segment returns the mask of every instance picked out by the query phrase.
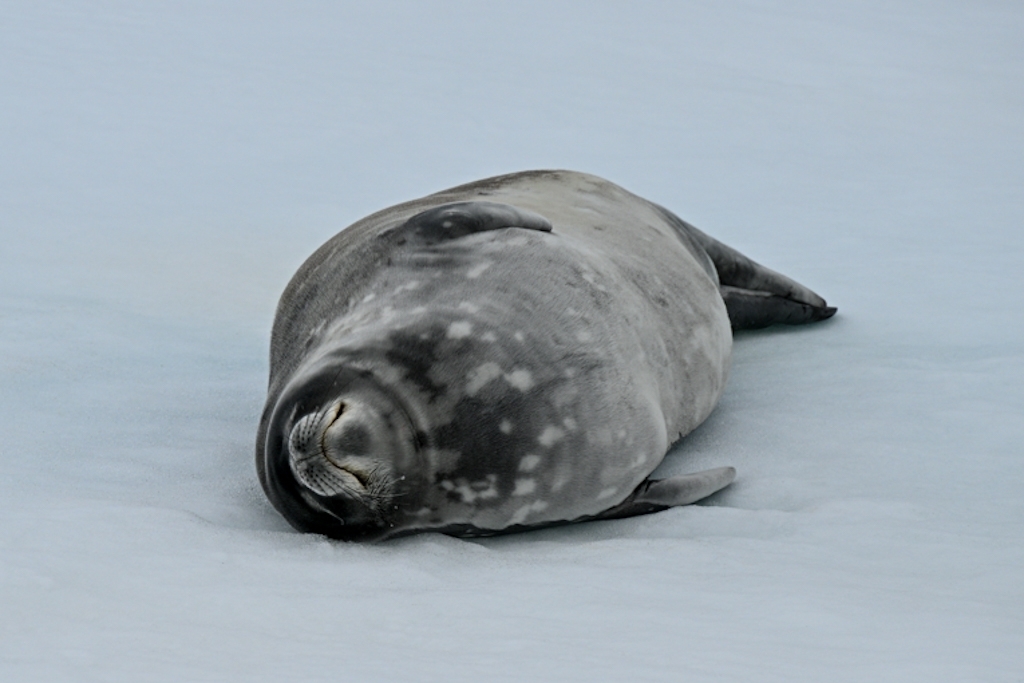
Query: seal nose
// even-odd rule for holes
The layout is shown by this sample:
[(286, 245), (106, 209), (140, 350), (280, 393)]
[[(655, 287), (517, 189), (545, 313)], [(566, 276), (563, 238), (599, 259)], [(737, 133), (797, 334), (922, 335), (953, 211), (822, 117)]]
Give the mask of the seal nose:
[(357, 406), (350, 407), (342, 402), (333, 420), (325, 429), (324, 438), (325, 455), (332, 460), (340, 460), (347, 455), (364, 456), (370, 453), (372, 446), (371, 426), (367, 424), (369, 416), (361, 414), (365, 412)]

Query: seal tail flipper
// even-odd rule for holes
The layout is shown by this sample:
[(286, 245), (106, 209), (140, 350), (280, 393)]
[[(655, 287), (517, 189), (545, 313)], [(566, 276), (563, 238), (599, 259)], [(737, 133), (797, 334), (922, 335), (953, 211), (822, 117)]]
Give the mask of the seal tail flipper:
[(726, 306), (732, 330), (751, 329), (758, 329), (778, 323), (793, 325), (819, 321), (833, 316), (837, 309), (833, 307), (815, 305), (798, 301), (765, 291), (744, 289), (730, 286), (722, 285), (720, 290)]
[(719, 275), (720, 287), (733, 330), (762, 328), (777, 323), (793, 325), (819, 321), (832, 317), (838, 309), (828, 306), (823, 298), (808, 288), (791, 279), (756, 262), (737, 251), (712, 238), (693, 226), (686, 224), (689, 231), (710, 257)]
[(762, 328), (777, 323), (793, 325), (819, 321), (832, 317), (838, 309), (828, 306), (823, 298), (808, 288), (791, 279), (756, 262), (734, 249), (716, 240), (662, 207), (657, 207), (679, 234), (698, 244), (711, 260), (718, 275), (720, 290), (724, 299), (733, 330)]
[(645, 480), (620, 504), (594, 517), (594, 519), (617, 519), (652, 513), (672, 507), (683, 506), (699, 501), (728, 486), (735, 478), (736, 470), (732, 467), (722, 467), (696, 473), (656, 480)]

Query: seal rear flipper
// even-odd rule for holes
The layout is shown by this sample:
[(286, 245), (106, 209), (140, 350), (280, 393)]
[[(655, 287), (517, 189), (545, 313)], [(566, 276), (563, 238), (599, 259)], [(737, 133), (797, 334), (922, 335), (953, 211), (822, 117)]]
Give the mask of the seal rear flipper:
[(687, 244), (696, 243), (710, 259), (718, 276), (719, 284), (733, 330), (762, 328), (774, 324), (801, 324), (826, 319), (834, 315), (837, 309), (828, 306), (823, 298), (808, 288), (791, 279), (756, 262), (734, 249), (716, 240), (661, 206), (654, 205)]
[(697, 502), (728, 486), (735, 478), (736, 470), (732, 467), (722, 467), (691, 474), (656, 480), (648, 479), (641, 483), (626, 500), (618, 505), (595, 516), (591, 519), (618, 519), (657, 512), (671, 507), (684, 506)]
[(758, 329), (778, 323), (793, 325), (819, 321), (830, 317), (836, 313), (836, 307), (817, 306), (783, 297), (769, 292), (744, 289), (724, 285), (719, 287), (726, 306), (732, 329)]
[(506, 204), (482, 201), (472, 201), (446, 204), (418, 213), (391, 232), (390, 236), (400, 242), (407, 241), (424, 245), (430, 245), (480, 232), (513, 227), (550, 232), (553, 226), (546, 218), (534, 212)]
[(721, 291), (733, 330), (764, 328), (777, 323), (794, 325), (823, 320), (833, 316), (837, 309), (829, 306), (823, 298), (808, 288), (787, 277), (760, 264), (705, 234), (693, 226), (684, 223), (695, 239), (704, 249), (713, 262), (718, 273)]

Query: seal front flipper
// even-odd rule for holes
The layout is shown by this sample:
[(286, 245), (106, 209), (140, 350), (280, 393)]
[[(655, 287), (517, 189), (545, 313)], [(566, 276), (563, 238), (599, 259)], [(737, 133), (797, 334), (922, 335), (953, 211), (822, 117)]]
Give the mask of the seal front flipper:
[(618, 505), (595, 516), (594, 519), (618, 519), (657, 512), (668, 508), (688, 505), (703, 499), (728, 486), (735, 478), (736, 470), (732, 467), (722, 467), (686, 475), (670, 477), (657, 480), (648, 479), (641, 483), (626, 500)]
[(552, 225), (546, 218), (534, 212), (506, 204), (482, 201), (471, 201), (446, 204), (424, 211), (413, 216), (388, 235), (399, 243), (410, 242), (422, 245), (430, 245), (480, 232), (515, 227), (548, 232), (552, 231)]

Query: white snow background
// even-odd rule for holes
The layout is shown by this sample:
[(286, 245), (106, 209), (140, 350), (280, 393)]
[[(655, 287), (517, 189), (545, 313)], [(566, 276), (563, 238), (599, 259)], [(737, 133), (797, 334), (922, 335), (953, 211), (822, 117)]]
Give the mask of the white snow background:
[[(46, 2), (5, 2), (0, 29), (0, 678), (9, 681), (1024, 681), (1024, 230), (1024, 5), (998, 1), (766, 2)], [(427, 535), (365, 547), (293, 532), (265, 499), (255, 477), (252, 444), (265, 390), (270, 327), (277, 298), (297, 266), (334, 232), (376, 209), (480, 177), (530, 168), (569, 168), (601, 175), (669, 208), (721, 240), (820, 292), (840, 313), (830, 323), (739, 335), (729, 388), (713, 416), (668, 457), (662, 474), (734, 464), (739, 481), (704, 504), (643, 517), (478, 541)]]

